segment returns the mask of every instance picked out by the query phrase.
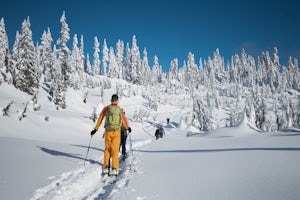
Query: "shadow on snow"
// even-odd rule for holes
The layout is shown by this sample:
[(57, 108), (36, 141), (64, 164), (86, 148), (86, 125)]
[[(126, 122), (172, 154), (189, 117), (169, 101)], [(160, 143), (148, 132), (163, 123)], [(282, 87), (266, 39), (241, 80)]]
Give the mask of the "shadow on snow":
[[(39, 146), (37, 146), (40, 150), (44, 152), (53, 156), (57, 156), (61, 157), (72, 158), (81, 160), (85, 161), (85, 158), (80, 154), (76, 154), (66, 153), (64, 152), (51, 149)], [(91, 163), (92, 164), (97, 164), (101, 165), (103, 164), (98, 161), (96, 161), (91, 159), (87, 159), (86, 161)]]
[(134, 150), (136, 151), (146, 153), (204, 153), (217, 152), (221, 152), (240, 151), (300, 151), (300, 148), (288, 147), (279, 148), (273, 147), (275, 148), (238, 148), (220, 149), (204, 149), (186, 150)]
[[(79, 147), (88, 149), (88, 146), (82, 145), (71, 144), (71, 146)], [(102, 149), (91, 146), (90, 145), (90, 149), (91, 149), (103, 152), (105, 151)]]

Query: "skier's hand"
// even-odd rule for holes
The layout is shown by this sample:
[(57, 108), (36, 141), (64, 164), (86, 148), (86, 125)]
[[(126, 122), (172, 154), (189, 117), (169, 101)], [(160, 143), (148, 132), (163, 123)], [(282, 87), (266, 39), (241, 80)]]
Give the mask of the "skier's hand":
[(127, 127), (129, 128), (127, 129), (129, 132), (130, 134), (132, 130), (131, 127)]
[(98, 130), (95, 129), (93, 130), (92, 130), (90, 134), (91, 134), (92, 137), (96, 132)]

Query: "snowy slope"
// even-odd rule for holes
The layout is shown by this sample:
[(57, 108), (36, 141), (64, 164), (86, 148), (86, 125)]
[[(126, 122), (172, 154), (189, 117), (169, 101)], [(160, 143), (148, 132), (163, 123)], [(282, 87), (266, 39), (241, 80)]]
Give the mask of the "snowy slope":
[[(285, 132), (265, 133), (255, 130), (245, 117), (236, 127), (220, 128), (208, 133), (201, 132), (185, 123), (191, 112), (191, 101), (183, 95), (173, 96), (171, 105), (160, 100), (157, 112), (150, 111), (147, 117), (141, 122), (134, 121), (134, 113), (141, 109), (147, 110), (147, 101), (139, 95), (121, 98), (120, 105), (124, 108), (133, 131), (127, 143), (127, 149), (130, 150), (130, 140), (133, 148), (126, 163), (121, 163), (121, 170), (120, 179), (115, 185), (109, 186), (101, 182), (100, 175), (102, 169), (104, 144), (102, 139), (103, 127), (99, 129), (98, 133), (91, 139), (89, 133), (95, 124), (89, 118), (95, 106), (98, 112), (108, 103), (113, 90), (105, 90), (104, 101), (100, 100), (99, 91), (95, 89), (90, 89), (87, 104), (82, 103), (82, 94), (77, 91), (68, 90), (67, 109), (57, 111), (47, 98), (46, 94), (40, 91), (39, 103), (42, 109), (34, 112), (29, 102), (27, 117), (19, 121), (18, 117), (26, 102), (30, 101), (30, 97), (8, 85), (2, 84), (0, 88), (0, 103), (1, 109), (13, 99), (15, 100), (9, 117), (0, 116), (0, 157), (1, 161), (0, 174), (0, 189), (1, 199), (127, 199), (259, 199), (300, 199), (300, 193), (298, 189), (300, 182), (299, 166), (300, 162), (300, 133), (295, 130), (289, 130)], [(165, 126), (166, 134), (164, 138), (157, 140), (153, 137), (157, 123)], [(86, 163), (85, 159), (88, 145), (91, 140), (91, 146)], [(167, 125), (166, 120), (169, 116), (171, 123)], [(45, 121), (45, 116), (49, 116), (49, 121)]]
[(186, 137), (186, 131), (172, 128), (166, 128), (167, 136), (152, 143), (139, 148), (134, 152), (139, 161), (137, 177), (132, 178), (127, 187), (125, 187), (112, 199), (299, 199), (300, 195), (298, 188), (300, 181), (300, 177), (297, 166), (300, 164), (300, 151), (299, 144), (300, 136), (298, 132), (290, 133), (291, 138), (282, 133), (278, 133), (275, 137), (270, 134), (261, 134), (250, 129), (246, 120), (234, 128), (224, 128), (216, 130), (211, 134), (194, 134), (194, 136)]

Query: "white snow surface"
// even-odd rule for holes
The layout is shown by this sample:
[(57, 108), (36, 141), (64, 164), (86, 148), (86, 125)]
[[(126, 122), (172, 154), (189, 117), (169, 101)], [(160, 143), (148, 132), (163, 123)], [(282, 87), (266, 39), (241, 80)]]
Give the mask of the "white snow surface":
[[(284, 199), (295, 200), (300, 200), (300, 132), (296, 130), (287, 130), (283, 132), (261, 132), (255, 129), (244, 116), (241, 123), (235, 127), (229, 127), (219, 128), (211, 132), (200, 132), (195, 128), (183, 123), (181, 119), (189, 113), (191, 102), (182, 100), (179, 95), (172, 105), (160, 104), (157, 112), (150, 112), (149, 117), (140, 122), (135, 122), (132, 117), (137, 108), (144, 108), (145, 100), (140, 96), (124, 97), (120, 100), (120, 104), (125, 110), (132, 132), (127, 141), (127, 149), (130, 156), (125, 162), (121, 162), (119, 179), (115, 184), (109, 185), (101, 181), (101, 173), (103, 160), (104, 142), (102, 137), (103, 125), (92, 139), (89, 135), (95, 124), (89, 118), (95, 106), (99, 113), (103, 106), (108, 104), (113, 91), (105, 91), (104, 102), (100, 101), (99, 90), (90, 90), (87, 103), (82, 103), (82, 94), (70, 89), (67, 94), (67, 110), (56, 110), (53, 104), (49, 103), (46, 93), (41, 89), (39, 96), (40, 111), (33, 111), (29, 96), (4, 83), (0, 87), (0, 106), (1, 110), (12, 100), (14, 100), (9, 117), (0, 116), (0, 199), (63, 199), (118, 199), (123, 200), (134, 199), (138, 200), (151, 199), (171, 200), (175, 199), (228, 200)], [(154, 134), (157, 124), (163, 125), (166, 133), (164, 138), (156, 140)], [(20, 121), (18, 119), (27, 101), (29, 101), (27, 116)], [(171, 120), (170, 124), (165, 124), (168, 116)], [(49, 121), (45, 121), (45, 117), (49, 117)], [(87, 160), (84, 159), (88, 151)], [(88, 152), (89, 141), (91, 144)]]

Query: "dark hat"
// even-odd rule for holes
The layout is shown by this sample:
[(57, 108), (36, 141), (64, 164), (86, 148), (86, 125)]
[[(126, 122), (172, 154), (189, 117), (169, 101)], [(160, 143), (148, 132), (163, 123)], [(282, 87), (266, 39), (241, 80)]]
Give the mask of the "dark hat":
[(119, 95), (116, 94), (112, 95), (111, 100), (112, 101), (114, 102), (118, 100), (118, 96)]

